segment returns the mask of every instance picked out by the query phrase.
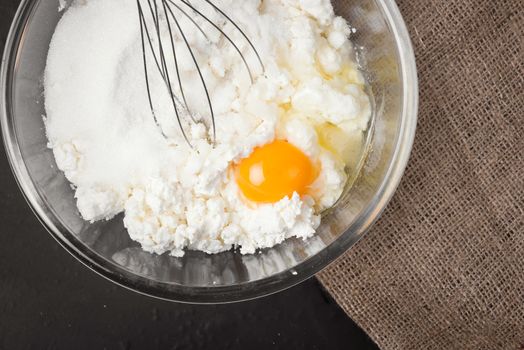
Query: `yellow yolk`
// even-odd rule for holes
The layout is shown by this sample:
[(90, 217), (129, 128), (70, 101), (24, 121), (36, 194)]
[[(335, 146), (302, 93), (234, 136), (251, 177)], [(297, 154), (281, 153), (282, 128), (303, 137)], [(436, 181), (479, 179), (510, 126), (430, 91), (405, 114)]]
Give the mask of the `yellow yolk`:
[(235, 166), (235, 173), (237, 184), (246, 198), (255, 202), (267, 203), (270, 202), (277, 202), (286, 196), (290, 196), (295, 192), (301, 195), (307, 193), (308, 186), (312, 184), (317, 175), (314, 167), (310, 159), (300, 150), (288, 142), (283, 140), (277, 140), (273, 142), (257, 148), (252, 152), (250, 156), (242, 160), (239, 164)]

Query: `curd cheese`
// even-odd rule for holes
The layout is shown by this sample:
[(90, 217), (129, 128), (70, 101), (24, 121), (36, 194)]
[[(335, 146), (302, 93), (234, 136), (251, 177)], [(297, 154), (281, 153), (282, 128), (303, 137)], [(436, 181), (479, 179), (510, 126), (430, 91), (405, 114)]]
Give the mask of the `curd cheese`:
[[(239, 55), (221, 35), (202, 19), (194, 18), (208, 34), (208, 42), (197, 30), (186, 30), (186, 35), (200, 64), (215, 112), (216, 126), (216, 145), (209, 143), (210, 130), (200, 123), (185, 124), (193, 149), (185, 143), (176, 120), (165, 84), (159, 76), (150, 76), (150, 87), (155, 100), (155, 113), (166, 140), (153, 119), (146, 92), (136, 0), (76, 0), (65, 12), (54, 33), (48, 56), (45, 77), (46, 130), (57, 164), (74, 187), (79, 211), (84, 219), (90, 221), (110, 219), (124, 211), (124, 224), (133, 240), (139, 242), (145, 251), (182, 256), (185, 249), (216, 253), (238, 247), (242, 253), (253, 253), (260, 248), (272, 247), (290, 237), (307, 238), (312, 236), (319, 225), (321, 211), (334, 205), (342, 193), (347, 177), (348, 154), (356, 154), (338, 148), (339, 142), (321, 142), (328, 134), (349, 139), (360, 139), (368, 127), (371, 109), (364, 82), (353, 59), (353, 49), (349, 38), (351, 31), (347, 23), (335, 15), (330, 0), (214, 0), (215, 4), (230, 16), (248, 36), (259, 53), (266, 70), (262, 72), (249, 45), (233, 27), (203, 1), (191, 1), (229, 34), (245, 55), (255, 74), (254, 83), (250, 81)], [(316, 167), (318, 174), (305, 195), (295, 192), (273, 203), (258, 203), (246, 199), (235, 180), (234, 168), (257, 148), (277, 140), (286, 140), (306, 155)], [(179, 58), (180, 74), (187, 84), (186, 97), (199, 115), (208, 114), (207, 105), (203, 104), (200, 80), (187, 50)], [(175, 47), (184, 52), (184, 42), (175, 34)], [(181, 25), (192, 28), (186, 17), (181, 19)]]

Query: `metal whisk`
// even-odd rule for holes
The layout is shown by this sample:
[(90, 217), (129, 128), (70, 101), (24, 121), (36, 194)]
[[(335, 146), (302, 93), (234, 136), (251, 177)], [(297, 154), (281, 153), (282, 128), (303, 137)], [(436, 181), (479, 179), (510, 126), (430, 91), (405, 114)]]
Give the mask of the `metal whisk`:
[[(152, 73), (148, 64), (148, 50), (151, 54), (158, 72), (165, 84), (182, 134), (188, 145), (192, 147), (191, 142), (184, 128), (182, 121), (182, 111), (194, 123), (199, 122), (189, 108), (184, 90), (184, 83), (179, 70), (179, 53), (175, 48), (175, 33), (179, 33), (190, 55), (199, 77), (205, 94), (205, 100), (208, 106), (211, 123), (207, 127), (212, 129), (212, 143), (216, 143), (216, 134), (215, 115), (207, 86), (200, 67), (192, 48), (180, 23), (180, 16), (186, 16), (195, 28), (205, 39), (209, 41), (208, 37), (203, 29), (194, 18), (201, 18), (219, 32), (233, 47), (240, 57), (252, 83), (254, 79), (253, 72), (240, 48), (224, 30), (203, 13), (201, 9), (196, 8), (190, 0), (137, 0), (137, 6), (140, 25), (144, 72), (148, 99), (152, 115), (163, 136), (168, 139), (161, 126), (155, 114), (150, 82)], [(210, 0), (202, 0), (201, 2), (206, 4), (234, 27), (246, 41), (251, 49), (255, 54), (263, 73), (264, 65), (260, 56), (252, 42), (240, 27), (222, 10)], [(175, 94), (172, 82), (175, 75), (181, 99)], [(167, 50), (172, 54), (174, 65), (168, 65), (166, 58)], [(168, 40), (164, 39), (161, 34), (162, 28), (168, 32)]]

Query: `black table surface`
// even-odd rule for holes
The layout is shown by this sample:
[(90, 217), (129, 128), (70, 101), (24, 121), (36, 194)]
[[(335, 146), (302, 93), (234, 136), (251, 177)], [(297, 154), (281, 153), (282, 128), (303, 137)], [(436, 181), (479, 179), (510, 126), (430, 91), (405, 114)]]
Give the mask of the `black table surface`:
[[(143, 296), (118, 286), (98, 276), (79, 263), (56, 243), (40, 224), (27, 205), (17, 186), (2, 148), (0, 157), (0, 349), (242, 349), (341, 349), (374, 350), (378, 349), (366, 335), (351, 321), (314, 278), (288, 290), (258, 300), (226, 305), (192, 305), (172, 303)], [(20, 0), (0, 0), (0, 47), (3, 47), (10, 23)]]

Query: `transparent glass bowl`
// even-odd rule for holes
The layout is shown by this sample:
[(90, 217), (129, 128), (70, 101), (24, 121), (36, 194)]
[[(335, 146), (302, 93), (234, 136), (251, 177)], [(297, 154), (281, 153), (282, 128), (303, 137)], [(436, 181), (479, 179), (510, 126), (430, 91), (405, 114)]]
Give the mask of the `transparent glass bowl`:
[(68, 182), (57, 168), (52, 153), (48, 148), (42, 117), (44, 112), (42, 79), (50, 40), (61, 14), (58, 10), (58, 0), (23, 0), (17, 13), (8, 38), (2, 63), (0, 87), (0, 117), (5, 146), (13, 172), (29, 204), (44, 226), (63, 247), (84, 264), (111, 281), (144, 294), (175, 301), (201, 303), (231, 302), (262, 296), (287, 288), (313, 275), (338, 257), (358, 240), (379, 216), (396, 189), (408, 160), (415, 132), (418, 94), (416, 70), (412, 47), (405, 25), (393, 0), (368, 0), (334, 1), (336, 12), (347, 19), (357, 31), (353, 38), (358, 48), (358, 58), (369, 81), (374, 103), (374, 119), (366, 157), (355, 184), (343, 197), (338, 206), (326, 214), (316, 236), (306, 241), (291, 239), (273, 248), (264, 250), (257, 254), (244, 256), (232, 251), (210, 256), (199, 252), (189, 252), (182, 258), (152, 255), (144, 252), (127, 235), (120, 216), (110, 221), (90, 224), (82, 220), (77, 211), (72, 191)]

